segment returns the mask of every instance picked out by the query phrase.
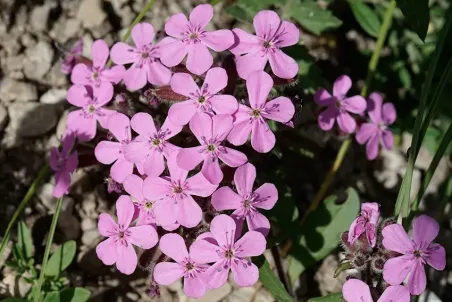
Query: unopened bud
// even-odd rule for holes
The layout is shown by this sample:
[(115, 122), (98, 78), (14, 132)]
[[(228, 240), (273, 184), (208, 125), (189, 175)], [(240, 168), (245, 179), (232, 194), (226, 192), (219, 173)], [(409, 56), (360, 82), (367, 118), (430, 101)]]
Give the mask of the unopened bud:
[(365, 270), (367, 266), (367, 263), (369, 259), (368, 255), (365, 254), (360, 252), (356, 252), (355, 254), (352, 262), (355, 269), (356, 268), (358, 270)]
[(387, 257), (383, 254), (378, 253), (375, 257), (372, 258), (371, 263), (371, 268), (374, 273), (379, 275), (383, 273), (384, 265), (387, 260)]
[[(168, 86), (164, 86), (151, 90), (152, 95), (156, 97), (157, 99), (161, 101), (174, 102), (179, 102), (184, 101), (188, 99), (186, 96), (179, 94), (175, 92), (171, 89), (171, 86), (167, 85)], [(146, 95), (145, 96), (147, 99)]]

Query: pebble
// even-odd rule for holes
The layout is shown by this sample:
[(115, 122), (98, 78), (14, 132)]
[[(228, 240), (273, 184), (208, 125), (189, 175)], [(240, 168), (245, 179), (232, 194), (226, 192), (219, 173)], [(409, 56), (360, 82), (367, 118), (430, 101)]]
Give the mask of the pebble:
[(2, 105), (0, 103), (0, 131), (2, 131), (7, 123), (8, 115), (6, 108)]
[(230, 294), (232, 290), (232, 286), (228, 283), (226, 283), (226, 284), (219, 288), (207, 291), (206, 295), (203, 297), (199, 299), (195, 299), (191, 298), (188, 299), (189, 302), (219, 302)]
[(7, 102), (15, 101), (22, 102), (26, 102), (35, 101), (38, 99), (38, 95), (36, 87), (34, 85), (20, 81), (17, 81), (13, 79), (8, 78), (4, 78), (1, 84), (0, 89), (0, 100)]
[(27, 78), (38, 81), (42, 81), (44, 76), (50, 69), (52, 65), (52, 60), (54, 55), (54, 51), (51, 46), (46, 41), (40, 41), (34, 46), (26, 49), (26, 57), (24, 65), (24, 73)]
[(67, 93), (67, 89), (62, 89), (52, 88), (42, 95), (40, 99), (40, 102), (46, 104), (56, 104), (64, 102), (66, 98)]
[(91, 29), (100, 26), (107, 17), (107, 16), (102, 7), (102, 0), (82, 0), (79, 7), (77, 14), (77, 19), (81, 20), (84, 28)]
[(41, 6), (37, 6), (31, 11), (30, 18), (30, 30), (38, 32), (47, 30), (48, 20), (51, 9), (52, 10), (53, 6), (48, 4), (45, 4)]
[(36, 103), (14, 103), (8, 106), (8, 112), (10, 120), (9, 127), (9, 132), (14, 133), (21, 137), (27, 138), (32, 137), (37, 137), (45, 134), (55, 127), (58, 120), (57, 111), (55, 107), (51, 105)]

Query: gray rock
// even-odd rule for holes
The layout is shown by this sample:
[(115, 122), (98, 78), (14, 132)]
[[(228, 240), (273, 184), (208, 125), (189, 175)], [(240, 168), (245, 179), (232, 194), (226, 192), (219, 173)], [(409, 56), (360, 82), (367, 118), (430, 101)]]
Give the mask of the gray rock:
[(23, 102), (36, 101), (38, 98), (37, 90), (35, 86), (31, 84), (14, 80), (9, 78), (5, 78), (2, 82), (0, 88), (0, 99), (5, 102), (9, 102), (14, 101)]
[(83, 27), (90, 29), (100, 26), (107, 17), (106, 13), (102, 10), (102, 0), (82, 0), (77, 13), (77, 19), (81, 20)]
[(197, 299), (189, 298), (188, 301), (193, 302), (216, 302), (220, 301), (226, 297), (230, 294), (232, 290), (232, 286), (228, 283), (226, 283), (226, 284), (219, 288), (211, 290), (208, 291), (205, 296), (199, 299)]
[(66, 89), (62, 89), (52, 88), (42, 95), (40, 99), (40, 102), (46, 104), (56, 104), (64, 102), (66, 98), (67, 91)]
[(12, 33), (10, 33), (10, 34), (2, 36), (2, 48), (5, 49), (8, 55), (16, 55), (20, 51), (21, 47), (19, 40), (19, 35), (16, 35)]
[(51, 69), (54, 52), (52, 48), (48, 43), (43, 41), (39, 41), (36, 45), (26, 50), (26, 58), (24, 66), (24, 72), (26, 77), (38, 81), (42, 81), (46, 73)]
[(53, 87), (67, 87), (68, 83), (68, 79), (67, 75), (63, 74), (61, 71), (61, 62), (60, 60), (54, 63), (54, 64), (46, 76), (45, 79), (46, 84)]
[(322, 295), (326, 295), (332, 293), (340, 292), (342, 287), (343, 283), (345, 283), (345, 274), (341, 274), (338, 278), (334, 278), (334, 273), (336, 268), (339, 263), (335, 255), (328, 255), (323, 261), (320, 267), (313, 278), (319, 283), (319, 289)]
[(33, 46), (37, 43), (36, 38), (29, 33), (24, 33), (20, 38), (21, 43), (23, 46), (28, 48)]
[(31, 12), (30, 17), (30, 21), (31, 31), (36, 31), (36, 32), (48, 30), (47, 29), (48, 20), (50, 12), (53, 8), (53, 5), (47, 4), (45, 4), (41, 6), (36, 6)]
[(0, 103), (0, 130), (1, 132), (4, 128), (7, 122), (8, 116), (6, 108), (2, 105)]
[(78, 38), (81, 34), (81, 20), (73, 18), (65, 19), (67, 18), (60, 18), (54, 25), (50, 33), (51, 37), (61, 43), (66, 43), (69, 39), (74, 38)]
[(58, 120), (57, 111), (55, 106), (37, 103), (13, 103), (8, 108), (8, 112), (10, 120), (8, 131), (16, 134), (21, 137), (38, 137), (48, 132), (55, 127)]
[[(11, 74), (15, 74), (19, 73), (22, 74), (24, 60), (25, 58), (26, 57), (22, 54), (15, 56), (10, 56), (6, 57), (6, 59), (2, 61), (2, 66), (4, 69), (6, 74), (8, 74), (11, 78)], [(17, 76), (13, 78), (17, 79)]]

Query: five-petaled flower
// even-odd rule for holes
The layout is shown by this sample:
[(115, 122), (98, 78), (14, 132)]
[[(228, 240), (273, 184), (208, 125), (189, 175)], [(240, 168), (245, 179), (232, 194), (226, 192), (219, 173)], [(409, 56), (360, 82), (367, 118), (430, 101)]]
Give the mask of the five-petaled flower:
[(133, 63), (130, 67), (124, 74), (123, 80), (127, 88), (131, 90), (136, 90), (144, 87), (148, 82), (154, 85), (164, 85), (169, 83), (171, 76), (171, 71), (160, 62), (160, 44), (152, 45), (155, 34), (153, 26), (148, 23), (137, 23), (132, 30), (131, 35), (136, 47), (133, 47), (125, 43), (121, 42), (116, 43), (112, 48), (111, 53), (111, 58), (114, 63), (119, 64), (128, 64)]
[(153, 276), (156, 282), (161, 285), (170, 285), (182, 277), (184, 278), (184, 291), (186, 295), (192, 298), (199, 298), (205, 295), (208, 288), (208, 286), (203, 279), (203, 274), (209, 267), (206, 262), (193, 260), (194, 253), (190, 248), (190, 252), (187, 251), (187, 248), (183, 238), (177, 234), (170, 233), (163, 236), (160, 240), (159, 246), (162, 252), (167, 256), (173, 259), (177, 263), (171, 262), (161, 262), (156, 265)]
[(79, 63), (72, 69), (71, 79), (74, 84), (88, 85), (98, 87), (108, 86), (110, 89), (114, 88), (112, 84), (117, 84), (122, 80), (125, 70), (125, 68), (121, 65), (114, 66), (111, 68), (106, 67), (107, 60), (109, 56), (109, 49), (105, 41), (101, 40), (96, 40), (93, 44), (91, 49), (92, 61), (92, 66), (89, 66), (83, 63)]
[(259, 271), (256, 265), (251, 262), (249, 258), (263, 254), (266, 248), (266, 242), (265, 238), (261, 233), (254, 231), (249, 231), (236, 241), (238, 234), (236, 234), (236, 225), (233, 219), (226, 215), (218, 215), (211, 221), (210, 232), (204, 233), (198, 237), (191, 247), (191, 251), (193, 252), (192, 259), (199, 263), (208, 263), (215, 262), (204, 274), (205, 279), (211, 288), (219, 288), (227, 282), (230, 269), (233, 273), (234, 281), (240, 286), (251, 286), (256, 283), (259, 277)]
[(136, 225), (148, 224), (154, 226), (156, 229), (157, 225), (154, 210), (155, 201), (146, 198), (145, 193), (144, 186), (144, 182), (142, 178), (134, 174), (130, 174), (130, 175), (126, 177), (123, 183), (124, 190), (129, 194), (138, 212)]
[(197, 112), (204, 112), (212, 114), (232, 114), (237, 111), (238, 103), (234, 96), (228, 95), (222, 95), (217, 93), (227, 86), (228, 78), (225, 69), (216, 67), (209, 70), (206, 75), (203, 85), (200, 89), (188, 73), (178, 73), (174, 74), (171, 80), (171, 88), (174, 92), (189, 97), (187, 101), (173, 104), (169, 109), (168, 116), (173, 123), (179, 125), (186, 125)]
[(223, 178), (223, 173), (219, 165), (218, 159), (222, 160), (225, 164), (231, 167), (237, 167), (247, 162), (247, 156), (243, 153), (222, 145), (223, 141), (227, 136), (233, 127), (233, 118), (229, 115), (220, 114), (212, 117), (205, 113), (197, 113), (191, 120), (189, 125), (191, 130), (201, 145), (197, 147), (186, 148), (179, 151), (177, 158), (177, 163), (182, 169), (189, 170), (193, 170), (197, 165), (203, 161), (201, 172), (207, 180), (213, 184), (219, 184)]
[(256, 31), (256, 35), (249, 34), (241, 29), (234, 29), (233, 31), (237, 39), (230, 51), (236, 55), (237, 72), (241, 78), (246, 79), (256, 71), (262, 71), (265, 67), (268, 60), (272, 70), (275, 75), (281, 78), (289, 79), (296, 76), (299, 68), (297, 62), (292, 58), (284, 53), (280, 48), (290, 46), (298, 43), (300, 33), (298, 29), (294, 24), (287, 21), (281, 21), (278, 15), (274, 11), (264, 10), (256, 14), (253, 20), (253, 24)]
[[(374, 302), (374, 299), (372, 297), (370, 289), (368, 285), (362, 281), (357, 279), (350, 279), (343, 285), (342, 290), (343, 296), (346, 302)], [(383, 293), (376, 302), (410, 302), (410, 294), (408, 290), (405, 286), (401, 285), (397, 285), (393, 286), (389, 286)]]
[(204, 29), (213, 17), (213, 7), (208, 4), (202, 4), (195, 7), (191, 13), (188, 21), (184, 14), (180, 13), (174, 15), (165, 23), (165, 32), (172, 37), (167, 37), (162, 40), (161, 51), (161, 62), (167, 66), (172, 67), (180, 63), (188, 53), (186, 64), (187, 69), (196, 75), (200, 75), (207, 71), (213, 64), (213, 58), (208, 48), (218, 51), (224, 51), (233, 45), (234, 41), (234, 36), (231, 30), (224, 30), (208, 31)]
[(386, 150), (392, 149), (394, 140), (391, 130), (387, 127), (396, 121), (396, 111), (394, 105), (391, 103), (387, 103), (383, 104), (383, 99), (381, 94), (373, 92), (375, 93), (370, 94), (367, 106), (367, 109), (370, 120), (368, 123), (363, 123), (360, 127), (356, 135), (356, 139), (359, 144), (363, 144), (367, 142), (366, 149), (368, 159), (371, 160), (375, 159), (378, 155), (380, 142)]
[(137, 264), (137, 256), (135, 250), (132, 245), (138, 246), (144, 249), (149, 249), (155, 246), (158, 241), (158, 236), (156, 231), (153, 226), (149, 225), (130, 226), (134, 217), (135, 209), (134, 204), (128, 196), (123, 195), (118, 198), (116, 205), (116, 210), (118, 221), (117, 224), (110, 215), (105, 213), (100, 214), (98, 224), (98, 228), (101, 235), (109, 238), (98, 244), (96, 248), (97, 255), (105, 265), (112, 265), (116, 263), (117, 269), (122, 273), (130, 275), (135, 271)]
[(351, 79), (346, 75), (342, 75), (334, 81), (333, 92), (333, 97), (326, 89), (321, 88), (315, 93), (314, 98), (315, 102), (321, 106), (325, 106), (327, 108), (319, 114), (318, 121), (320, 128), (325, 131), (331, 130), (336, 119), (340, 129), (346, 133), (354, 133), (356, 126), (356, 120), (348, 113), (362, 114), (366, 108), (366, 102), (364, 98), (358, 95), (350, 97), (346, 96), (352, 85)]
[(295, 108), (292, 102), (286, 97), (279, 97), (267, 102), (267, 98), (273, 86), (273, 81), (270, 75), (262, 71), (257, 71), (247, 78), (246, 82), (251, 108), (244, 105), (239, 105), (239, 109), (234, 115), (234, 126), (227, 139), (234, 145), (241, 145), (247, 142), (251, 132), (251, 143), (253, 148), (257, 151), (263, 153), (269, 152), (274, 147), (276, 139), (274, 134), (268, 125), (267, 120), (268, 119), (284, 123), (290, 122), (295, 112)]
[(256, 169), (252, 164), (248, 163), (236, 169), (234, 176), (234, 183), (237, 189), (238, 194), (228, 187), (223, 187), (217, 190), (212, 196), (212, 205), (218, 211), (235, 209), (231, 216), (236, 222), (237, 226), (237, 232), (241, 233), (244, 220), (246, 219), (249, 230), (261, 232), (265, 237), (269, 232), (270, 228), (270, 224), (268, 219), (258, 211), (259, 208), (269, 210), (274, 206), (278, 198), (278, 192), (275, 186), (270, 183), (265, 183), (253, 192), (253, 186), (256, 176)]
[(348, 243), (353, 244), (358, 238), (358, 237), (365, 233), (365, 235), (371, 247), (375, 247), (376, 243), (376, 226), (378, 222), (380, 214), (380, 205), (377, 203), (363, 203), (361, 206), (361, 210), (360, 214), (352, 223), (349, 229), (348, 236)]
[(71, 155), (71, 149), (73, 148), (75, 141), (75, 136), (73, 132), (67, 131), (62, 139), (62, 147), (60, 152), (57, 147), (53, 147), (50, 151), (50, 167), (54, 172), (55, 180), (55, 184), (53, 192), (53, 196), (58, 198), (67, 193), (70, 186), (71, 180), (71, 175), (76, 169), (78, 165), (78, 155), (76, 150)]
[(383, 276), (385, 281), (392, 285), (397, 285), (401, 283), (408, 277), (408, 289), (412, 295), (419, 295), (426, 289), (426, 275), (424, 265), (428, 264), (437, 270), (444, 270), (446, 263), (446, 256), (444, 247), (438, 244), (431, 242), (437, 237), (439, 230), (439, 224), (432, 218), (426, 215), (422, 215), (413, 220), (412, 226), (413, 235), (411, 240), (401, 224), (393, 224), (385, 227), (382, 232), (383, 238), (382, 244), (387, 249), (402, 254), (402, 255), (388, 260), (384, 266)]

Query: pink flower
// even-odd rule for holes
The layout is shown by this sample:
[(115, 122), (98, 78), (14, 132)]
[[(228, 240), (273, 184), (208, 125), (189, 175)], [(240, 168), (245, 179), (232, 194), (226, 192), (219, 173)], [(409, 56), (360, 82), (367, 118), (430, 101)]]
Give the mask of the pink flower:
[(349, 229), (348, 236), (348, 242), (352, 245), (356, 241), (361, 234), (365, 233), (368, 241), (371, 247), (375, 247), (376, 243), (376, 226), (378, 222), (380, 214), (379, 205), (378, 203), (363, 203), (361, 206), (361, 212), (359, 216), (353, 221)]
[(383, 276), (385, 281), (392, 285), (397, 285), (403, 282), (408, 274), (408, 289), (412, 295), (419, 295), (426, 289), (426, 276), (424, 266), (426, 263), (438, 270), (442, 270), (445, 268), (446, 260), (445, 250), (443, 246), (431, 242), (437, 237), (439, 230), (439, 226), (437, 222), (429, 216), (422, 215), (413, 220), (412, 226), (413, 235), (411, 240), (401, 225), (397, 224), (393, 224), (385, 227), (382, 232), (383, 238), (382, 244), (386, 249), (403, 254), (403, 255), (388, 260), (384, 266)]
[(348, 113), (353, 113), (360, 114), (364, 112), (366, 108), (366, 102), (364, 98), (358, 95), (350, 97), (346, 97), (347, 92), (349, 91), (352, 85), (351, 79), (346, 75), (341, 75), (335, 82), (333, 88), (333, 97), (323, 88), (319, 89), (314, 96), (314, 99), (319, 105), (328, 107), (324, 111), (319, 114), (318, 121), (320, 128), (325, 131), (331, 130), (336, 119), (341, 130), (347, 133), (353, 133), (356, 127), (356, 120)]
[(160, 63), (160, 45), (151, 45), (155, 35), (153, 26), (148, 23), (137, 23), (132, 30), (131, 35), (136, 47), (129, 46), (128, 44), (121, 42), (116, 43), (112, 48), (111, 53), (111, 58), (114, 63), (119, 64), (126, 64), (133, 63), (131, 67), (124, 73), (124, 82), (127, 88), (131, 90), (136, 90), (144, 87), (148, 82), (154, 85), (165, 85), (169, 83), (171, 76), (171, 71)]
[(184, 291), (187, 296), (193, 298), (199, 298), (205, 295), (208, 288), (207, 284), (203, 280), (202, 275), (209, 267), (205, 262), (192, 260), (194, 253), (190, 248), (190, 252), (187, 251), (187, 248), (183, 238), (177, 234), (170, 233), (163, 236), (160, 240), (160, 248), (163, 254), (173, 259), (177, 263), (171, 262), (161, 262), (156, 265), (154, 271), (154, 278), (157, 283), (161, 285), (169, 285), (184, 276)]
[(226, 30), (206, 31), (205, 28), (213, 16), (213, 7), (208, 4), (201, 4), (194, 8), (190, 15), (188, 21), (184, 14), (180, 13), (174, 15), (165, 23), (165, 32), (172, 37), (167, 37), (162, 40), (161, 53), (161, 60), (164, 65), (171, 67), (178, 65), (188, 53), (186, 64), (188, 70), (194, 74), (201, 75), (211, 67), (213, 62), (213, 58), (208, 49), (209, 48), (218, 52), (226, 50), (234, 44), (234, 36), (231, 30)]
[(281, 21), (278, 15), (274, 11), (264, 10), (257, 13), (254, 18), (253, 22), (256, 33), (256, 36), (239, 29), (232, 30), (239, 41), (229, 50), (236, 55), (243, 55), (237, 57), (236, 62), (238, 75), (245, 80), (255, 71), (262, 71), (265, 67), (268, 60), (272, 70), (275, 75), (281, 78), (289, 79), (296, 76), (299, 68), (297, 62), (292, 58), (279, 49), (281, 48), (297, 44), (299, 40), (299, 30), (294, 24), (287, 21)]
[(223, 187), (217, 190), (212, 196), (212, 205), (218, 211), (235, 209), (231, 216), (235, 221), (237, 225), (237, 232), (241, 233), (244, 220), (246, 219), (249, 231), (257, 231), (261, 233), (265, 236), (269, 233), (270, 224), (267, 218), (258, 211), (258, 208), (269, 210), (274, 206), (278, 198), (278, 193), (276, 187), (270, 183), (265, 183), (253, 192), (253, 186), (256, 176), (256, 169), (252, 164), (248, 163), (236, 169), (234, 176), (234, 183), (237, 189), (238, 194), (228, 187)]
[(144, 182), (144, 192), (146, 197), (150, 200), (155, 200), (159, 202), (155, 204), (154, 212), (158, 222), (163, 225), (170, 225), (177, 223), (185, 227), (190, 228), (194, 227), (199, 224), (202, 218), (202, 211), (200, 207), (192, 197), (192, 195), (204, 197), (208, 197), (216, 190), (217, 186), (210, 183), (203, 177), (200, 172), (191, 177), (187, 178), (188, 171), (179, 168), (176, 162), (177, 153), (175, 152), (168, 160), (167, 165), (170, 173), (170, 177), (148, 177)]
[(189, 170), (193, 170), (197, 165), (203, 161), (201, 172), (206, 179), (213, 184), (219, 184), (223, 178), (223, 173), (219, 165), (218, 159), (220, 159), (227, 165), (231, 167), (237, 167), (247, 162), (247, 156), (243, 153), (233, 149), (223, 146), (222, 143), (231, 130), (233, 125), (233, 118), (229, 115), (220, 114), (212, 117), (205, 113), (197, 113), (191, 120), (189, 125), (191, 130), (201, 145), (196, 147), (182, 149), (178, 154), (177, 163), (182, 169)]
[(66, 55), (61, 63), (61, 67), (60, 68), (61, 72), (67, 74), (71, 74), (72, 71), (76, 63), (78, 56), (79, 58), (82, 54), (83, 48), (83, 38), (80, 38), (75, 42), (70, 51), (70, 52), (66, 53)]
[(134, 164), (130, 162), (124, 157), (125, 149), (131, 140), (131, 131), (129, 118), (125, 115), (120, 113), (116, 113), (109, 118), (108, 125), (108, 129), (119, 142), (107, 141), (103, 141), (99, 142), (95, 149), (95, 155), (97, 160), (103, 164), (108, 165), (113, 164), (110, 174), (115, 181), (122, 183), (127, 176), (133, 173)]
[(106, 66), (109, 54), (109, 49), (104, 40), (96, 40), (91, 47), (91, 54), (93, 62), (91, 67), (81, 63), (77, 64), (72, 71), (71, 79), (74, 84), (88, 85), (97, 87), (108, 86), (112, 90), (112, 83), (116, 84), (120, 82), (126, 69), (120, 64), (109, 69)]
[[(343, 296), (346, 302), (372, 302), (374, 301), (371, 294), (370, 289), (368, 285), (362, 281), (357, 279), (350, 279), (343, 285), (342, 290)], [(410, 302), (410, 294), (407, 288), (401, 285), (396, 285), (394, 286), (389, 286), (383, 293), (377, 302)]]
[(113, 93), (113, 87), (104, 85), (99, 87), (93, 86), (93, 87), (78, 85), (74, 85), (68, 90), (67, 99), (72, 105), (82, 108), (81, 109), (70, 112), (67, 119), (67, 128), (75, 132), (80, 141), (88, 141), (94, 138), (96, 134), (97, 124), (97, 120), (103, 128), (108, 128), (108, 119), (115, 111), (102, 108), (112, 99)]
[(144, 182), (142, 178), (134, 174), (131, 174), (124, 179), (123, 185), (124, 189), (130, 196), (136, 207), (138, 211), (137, 225), (149, 224), (155, 227), (157, 226), (154, 210), (155, 201), (145, 198)]
[(219, 215), (212, 220), (210, 230), (211, 232), (200, 235), (191, 247), (191, 256), (194, 261), (200, 263), (207, 263), (216, 262), (204, 273), (204, 280), (213, 288), (218, 288), (225, 284), (228, 278), (229, 272), (232, 269), (234, 280), (241, 287), (251, 286), (256, 283), (259, 277), (259, 271), (256, 265), (251, 262), (249, 258), (263, 254), (266, 248), (266, 242), (265, 238), (261, 233), (254, 231), (250, 231), (244, 234), (239, 240), (235, 241), (236, 235), (236, 225), (233, 219), (226, 215)]
[(295, 108), (291, 101), (286, 97), (279, 97), (267, 102), (266, 101), (273, 85), (272, 77), (263, 71), (258, 71), (249, 76), (246, 82), (251, 108), (244, 105), (239, 105), (239, 109), (235, 114), (234, 126), (227, 139), (234, 145), (241, 145), (247, 142), (251, 132), (251, 143), (253, 148), (257, 151), (263, 153), (269, 152), (274, 146), (276, 141), (275, 136), (267, 124), (267, 119), (273, 120), (284, 123), (290, 122), (295, 112)]
[(60, 152), (57, 147), (53, 147), (50, 151), (50, 165), (51, 169), (55, 172), (55, 186), (53, 192), (53, 197), (59, 198), (68, 192), (70, 186), (71, 180), (71, 175), (76, 169), (78, 165), (78, 155), (76, 150), (71, 155), (70, 152), (74, 145), (75, 141), (75, 135), (71, 132), (67, 132), (62, 141), (62, 148)]
[(182, 126), (176, 126), (167, 118), (159, 130), (156, 129), (152, 116), (147, 113), (137, 113), (132, 117), (131, 124), (133, 130), (139, 134), (125, 149), (125, 158), (131, 162), (136, 163), (144, 162), (144, 172), (149, 176), (158, 176), (165, 170), (164, 157), (168, 158), (172, 152), (179, 148), (166, 141), (178, 133), (182, 130)]
[(362, 124), (356, 135), (356, 139), (359, 144), (363, 144), (367, 142), (366, 149), (368, 159), (372, 160), (377, 157), (379, 149), (379, 143), (381, 143), (385, 149), (390, 150), (393, 146), (393, 135), (388, 126), (394, 123), (396, 119), (396, 111), (394, 105), (391, 103), (387, 103), (383, 104), (382, 96), (378, 93), (372, 93), (369, 97), (367, 108), (370, 119), (369, 123)]
[(208, 73), (200, 90), (190, 74), (182, 73), (178, 73), (174, 74), (171, 80), (171, 87), (174, 92), (187, 96), (189, 100), (182, 102), (173, 104), (169, 109), (168, 116), (173, 123), (179, 125), (186, 125), (197, 112), (203, 112), (221, 114), (232, 114), (237, 111), (238, 105), (237, 101), (234, 96), (217, 94), (221, 90), (226, 87), (228, 78), (226, 72), (223, 68), (211, 68)]
[(105, 213), (100, 214), (99, 218), (98, 227), (100, 234), (108, 238), (96, 247), (96, 253), (100, 260), (106, 265), (112, 265), (116, 263), (117, 269), (121, 272), (128, 275), (132, 274), (135, 270), (137, 265), (137, 256), (135, 250), (132, 245), (138, 246), (144, 249), (149, 249), (155, 246), (158, 241), (158, 236), (156, 230), (150, 225), (130, 226), (134, 215), (135, 209), (133, 203), (128, 196), (123, 195), (118, 198), (116, 203), (116, 207), (118, 222), (117, 224), (110, 215)]

